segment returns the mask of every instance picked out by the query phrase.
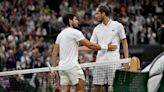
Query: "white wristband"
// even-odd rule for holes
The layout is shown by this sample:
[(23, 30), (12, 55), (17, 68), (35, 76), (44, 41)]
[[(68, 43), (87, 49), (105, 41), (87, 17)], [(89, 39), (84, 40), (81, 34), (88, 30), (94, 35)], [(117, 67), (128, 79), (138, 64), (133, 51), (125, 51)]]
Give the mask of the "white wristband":
[(107, 50), (108, 49), (108, 45), (104, 45), (102, 44), (100, 46), (102, 51), (103, 50)]

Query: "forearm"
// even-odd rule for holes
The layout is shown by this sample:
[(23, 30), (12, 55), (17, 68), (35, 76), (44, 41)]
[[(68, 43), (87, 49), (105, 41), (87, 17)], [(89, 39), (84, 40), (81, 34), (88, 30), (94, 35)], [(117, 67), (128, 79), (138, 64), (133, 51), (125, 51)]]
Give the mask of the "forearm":
[(93, 51), (93, 50), (85, 46), (81, 46), (80, 48), (79, 46), (79, 51)]
[(52, 66), (57, 66), (58, 63), (57, 58), (58, 60), (59, 47), (56, 43), (53, 47), (53, 49), (51, 55), (51, 60)]
[(52, 54), (51, 57), (51, 63), (53, 67), (57, 66), (58, 62), (57, 61), (57, 56)]
[[(85, 46), (89, 48), (88, 50), (91, 49), (96, 51), (101, 49), (101, 46), (95, 43), (93, 43), (86, 39), (83, 39), (79, 41), (81, 45)], [(84, 49), (80, 48), (80, 50), (84, 50), (84, 51), (88, 49), (84, 48), (86, 49), (82, 48)]]
[(88, 45), (86, 46), (91, 49), (96, 51), (101, 50), (101, 46), (97, 44), (93, 43), (91, 43)]
[[(81, 41), (80, 39), (80, 44), (85, 46), (89, 48), (88, 50), (91, 49), (96, 51), (101, 50), (107, 50), (112, 51), (116, 49), (117, 47), (115, 45), (107, 44), (109, 45), (105, 44), (99, 44), (90, 42), (86, 39), (82, 39)], [(86, 48), (85, 51), (83, 47), (83, 49), (81, 48), (78, 50), (84, 50), (85, 52)]]
[(129, 52), (128, 48), (124, 48), (124, 57), (127, 58), (129, 57)]
[(127, 58), (129, 57), (129, 53), (127, 40), (124, 40), (122, 44), (123, 46), (124, 57)]

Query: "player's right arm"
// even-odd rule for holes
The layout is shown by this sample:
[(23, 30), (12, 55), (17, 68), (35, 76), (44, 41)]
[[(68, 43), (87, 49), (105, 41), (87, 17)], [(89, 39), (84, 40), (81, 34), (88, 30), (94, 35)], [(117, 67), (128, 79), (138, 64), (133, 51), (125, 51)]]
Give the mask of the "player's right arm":
[[(81, 40), (80, 43), (81, 45), (85, 45), (81, 47), (80, 46), (79, 51), (84, 51), (97, 50), (95, 51), (102, 49), (100, 45), (101, 45), (103, 44), (99, 44), (98, 46), (97, 42), (98, 44), (98, 38), (96, 34), (96, 31), (94, 30), (90, 40), (90, 42), (86, 39)], [(107, 50), (109, 51), (113, 51), (117, 49), (117, 46), (116, 45), (112, 45), (112, 43), (109, 43), (108, 46)], [(100, 49), (99, 47), (100, 46)]]
[[(108, 45), (103, 45), (102, 43), (100, 46), (99, 44), (93, 43), (86, 39), (83, 39), (79, 41), (81, 45), (83, 45), (83, 47), (80, 48), (79, 50), (83, 51), (82, 50), (87, 50), (88, 49), (89, 50), (89, 49), (95, 50), (96, 52), (97, 50), (101, 50), (106, 48), (106, 50), (113, 51), (116, 50), (117, 46), (116, 45), (112, 45), (112, 43), (109, 43)], [(87, 47), (89, 47), (87, 48)], [(106, 47), (104, 48), (104, 47)], [(86, 46), (86, 47), (85, 47)], [(89, 48), (89, 49), (88, 48)]]
[[(82, 45), (84, 45), (78, 49), (81, 50), (93, 50), (98, 51), (96, 50), (101, 50), (101, 46), (97, 44), (93, 43), (92, 43), (88, 40), (87, 39), (83, 39), (78, 42)], [(85, 46), (86, 46), (86, 47), (85, 48)]]
[(53, 46), (52, 52), (51, 55), (51, 62), (53, 67), (57, 66), (58, 62), (57, 61), (59, 50), (59, 44), (56, 44), (56, 42)]
[(60, 37), (60, 33), (57, 37), (56, 41), (53, 45), (52, 48), (53, 46), (51, 54), (51, 63), (53, 67), (57, 66), (58, 64), (58, 60), (57, 62), (59, 51), (59, 45)]
[[(52, 67), (56, 67), (58, 64), (58, 60), (57, 62), (59, 51), (59, 44), (55, 44), (57, 43), (53, 44), (53, 46), (51, 54), (51, 61)], [(58, 77), (58, 75), (57, 71), (53, 71), (50, 75), (55, 78), (57, 75)]]
[[(101, 50), (114, 50), (118, 47), (117, 46), (110, 44), (99, 44), (92, 42), (91, 42), (85, 38), (83, 34), (81, 34), (83, 33), (77, 30), (73, 33), (75, 34), (73, 35), (75, 40), (81, 44), (82, 45), (87, 47), (84, 48), (88, 47), (88, 48), (96, 51)], [(79, 48), (79, 50), (80, 50), (80, 49)], [(82, 49), (81, 48), (81, 50), (82, 50)]]

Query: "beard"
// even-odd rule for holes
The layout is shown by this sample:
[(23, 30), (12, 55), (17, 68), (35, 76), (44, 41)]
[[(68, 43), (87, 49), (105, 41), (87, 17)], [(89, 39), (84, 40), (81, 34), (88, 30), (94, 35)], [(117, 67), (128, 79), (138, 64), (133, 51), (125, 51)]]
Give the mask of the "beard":
[(98, 23), (102, 23), (102, 20), (98, 20)]
[(77, 27), (72, 27), (79, 30), (80, 29), (79, 26), (75, 26)]
[(103, 22), (103, 18), (101, 18), (99, 19), (96, 20), (100, 23)]
[(73, 24), (73, 28), (80, 30), (80, 24)]
[(73, 28), (80, 30), (80, 26), (73, 26)]

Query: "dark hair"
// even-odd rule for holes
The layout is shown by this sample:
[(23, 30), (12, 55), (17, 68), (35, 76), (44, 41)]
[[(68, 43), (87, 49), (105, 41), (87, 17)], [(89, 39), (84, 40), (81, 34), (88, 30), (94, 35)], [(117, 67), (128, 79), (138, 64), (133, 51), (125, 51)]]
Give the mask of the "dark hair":
[(105, 16), (109, 16), (111, 12), (111, 8), (105, 5), (99, 5), (98, 7), (100, 12), (102, 13), (103, 12), (107, 15)]
[(65, 26), (69, 26), (69, 19), (72, 20), (74, 20), (72, 19), (76, 16), (73, 14), (67, 14), (63, 16), (63, 24), (64, 22)]

